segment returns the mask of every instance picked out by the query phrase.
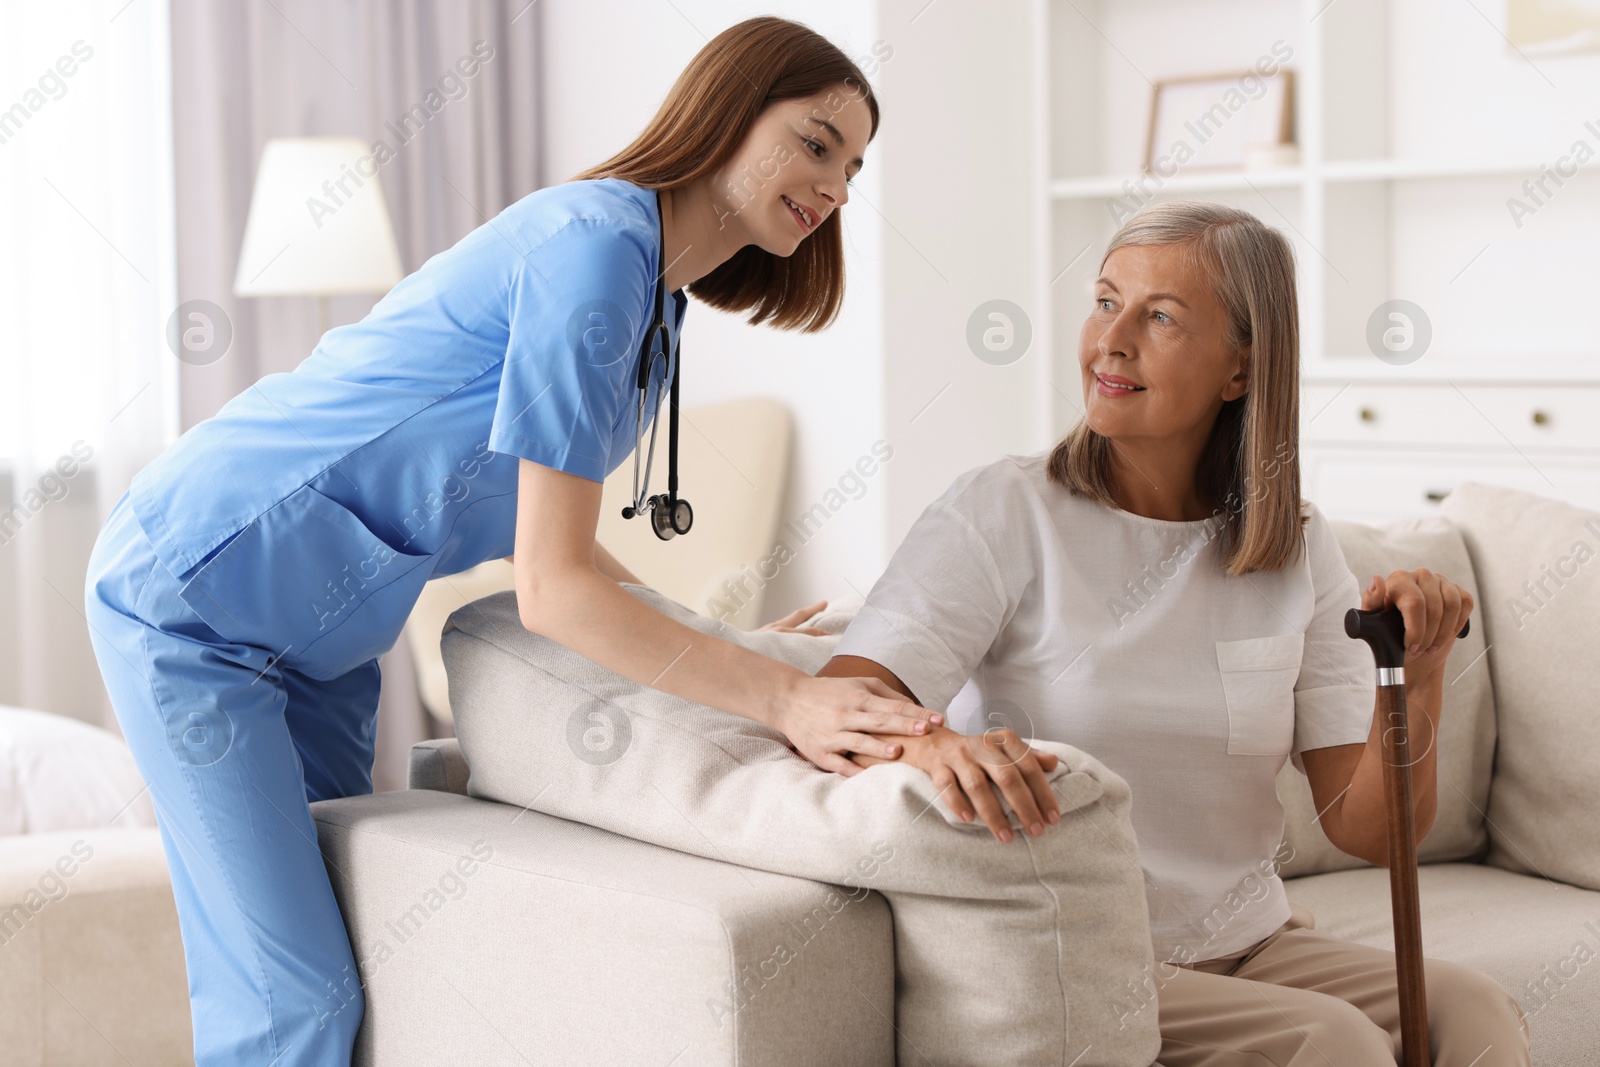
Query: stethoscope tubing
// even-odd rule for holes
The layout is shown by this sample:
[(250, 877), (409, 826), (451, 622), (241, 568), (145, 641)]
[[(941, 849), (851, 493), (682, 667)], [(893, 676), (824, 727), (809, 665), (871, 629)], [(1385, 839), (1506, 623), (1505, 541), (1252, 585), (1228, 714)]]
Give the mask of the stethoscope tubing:
[[(633, 495), (630, 505), (621, 510), (625, 520), (650, 511), (654, 532), (663, 540), (688, 532), (693, 520), (692, 507), (678, 496), (679, 389), (682, 352), (681, 337), (675, 345), (664, 318), (665, 264), (665, 236), (660, 191), (656, 190), (656, 198), (659, 220), (657, 272), (653, 288), (653, 315), (641, 345), (636, 383), (639, 390), (636, 407), (636, 443), (633, 468)], [(670, 392), (668, 491), (653, 497), (648, 495), (662, 404)], [(642, 485), (639, 477), (640, 453), (644, 451), (643, 420), (656, 354), (656, 341), (662, 337), (661, 354), (666, 363), (657, 392)]]

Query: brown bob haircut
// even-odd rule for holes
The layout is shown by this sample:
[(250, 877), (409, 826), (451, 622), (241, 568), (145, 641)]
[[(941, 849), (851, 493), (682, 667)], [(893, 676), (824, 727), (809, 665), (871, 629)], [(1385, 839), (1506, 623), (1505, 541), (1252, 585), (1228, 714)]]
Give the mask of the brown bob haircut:
[[(1297, 557), (1307, 516), (1302, 514), (1298, 457), (1298, 317), (1293, 250), (1285, 237), (1246, 211), (1203, 201), (1177, 200), (1148, 206), (1129, 218), (1111, 239), (1100, 265), (1124, 246), (1168, 245), (1181, 249), (1210, 282), (1229, 319), (1228, 344), (1237, 351), (1248, 349), (1249, 393), (1222, 404), (1198, 464), (1196, 478), (1201, 496), (1219, 504), (1212, 516), (1222, 516), (1220, 549), (1223, 571), (1231, 576), (1283, 569)], [(1110, 490), (1112, 441), (1090, 428), (1085, 418), (1054, 447), (1048, 461), (1049, 480), (1112, 508), (1119, 508)]]
[[(617, 177), (649, 189), (674, 189), (705, 177), (724, 165), (740, 148), (752, 124), (769, 103), (811, 96), (841, 85), (869, 106), (872, 137), (879, 125), (879, 105), (859, 67), (827, 39), (802, 25), (773, 16), (745, 20), (723, 31), (702, 48), (677, 79), (656, 115), (630, 145), (613, 157), (576, 175), (573, 180)], [(713, 271), (687, 286), (694, 297), (724, 311), (750, 311), (749, 322), (811, 332), (824, 328), (838, 315), (844, 297), (844, 269), (840, 214), (837, 209), (785, 259), (749, 244)]]

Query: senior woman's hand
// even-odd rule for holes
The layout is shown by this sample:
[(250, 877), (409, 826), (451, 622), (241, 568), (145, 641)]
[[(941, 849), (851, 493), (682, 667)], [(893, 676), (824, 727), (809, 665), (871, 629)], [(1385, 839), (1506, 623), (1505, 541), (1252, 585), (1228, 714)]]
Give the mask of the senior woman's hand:
[(1425, 568), (1409, 571), (1395, 570), (1386, 578), (1375, 575), (1361, 597), (1362, 610), (1379, 610), (1392, 605), (1399, 608), (1404, 622), (1404, 639), (1407, 651), (1403, 666), (1409, 681), (1417, 676), (1441, 672), (1461, 628), (1472, 613), (1475, 601), (1465, 588)]
[[(1045, 823), (1059, 823), (1059, 804), (1046, 776), (1058, 763), (1057, 756), (1029, 747), (1013, 729), (993, 729), (977, 735), (965, 735), (941, 726), (924, 735), (894, 739), (905, 748), (897, 762), (913, 764), (929, 774), (942, 800), (962, 821), (971, 822), (976, 811), (1000, 842), (1009, 842), (1015, 836), (993, 789), (997, 787), (1025, 827), (1034, 837), (1043, 834)], [(863, 767), (891, 761), (856, 753), (848, 758)]]

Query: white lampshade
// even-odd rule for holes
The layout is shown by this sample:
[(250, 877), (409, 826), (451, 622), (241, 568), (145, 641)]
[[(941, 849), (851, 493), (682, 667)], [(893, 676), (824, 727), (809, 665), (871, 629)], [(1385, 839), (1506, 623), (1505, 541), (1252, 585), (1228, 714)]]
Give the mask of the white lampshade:
[(397, 247), (370, 147), (354, 137), (272, 139), (264, 146), (245, 231), (234, 287), (237, 296), (386, 292), (403, 277)]

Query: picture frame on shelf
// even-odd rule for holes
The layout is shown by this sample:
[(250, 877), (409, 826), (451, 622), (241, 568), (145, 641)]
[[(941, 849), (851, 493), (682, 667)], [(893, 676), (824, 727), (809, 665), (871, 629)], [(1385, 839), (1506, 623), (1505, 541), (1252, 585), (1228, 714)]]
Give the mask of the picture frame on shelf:
[(1154, 85), (1143, 169), (1168, 178), (1179, 172), (1234, 170), (1292, 166), (1300, 162), (1295, 137), (1295, 74), (1291, 68), (1280, 68), (1268, 75), (1253, 69), (1215, 74), (1165, 78)]

